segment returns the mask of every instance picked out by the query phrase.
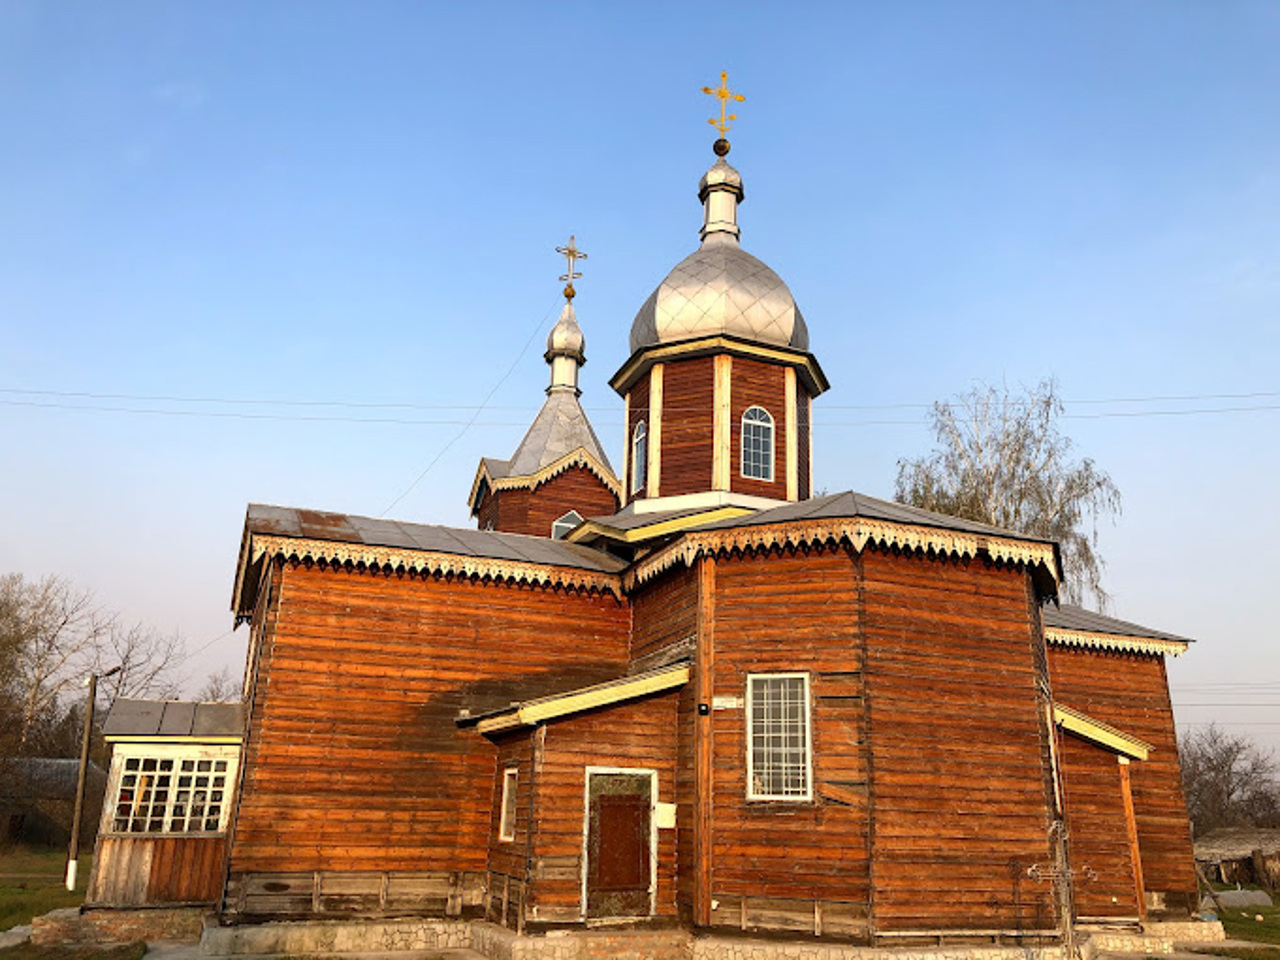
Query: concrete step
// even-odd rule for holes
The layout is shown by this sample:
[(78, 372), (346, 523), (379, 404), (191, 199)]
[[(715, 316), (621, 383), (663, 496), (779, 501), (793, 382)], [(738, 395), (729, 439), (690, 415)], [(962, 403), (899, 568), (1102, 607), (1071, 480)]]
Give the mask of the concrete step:
[(199, 944), (199, 956), (204, 957), (257, 957), (342, 954), (376, 955), (393, 954), (404, 959), (414, 954), (438, 955), (441, 951), (470, 949), (472, 942), (471, 924), (465, 921), (406, 918), (394, 919), (276, 922), (218, 927), (212, 920), (206, 923)]

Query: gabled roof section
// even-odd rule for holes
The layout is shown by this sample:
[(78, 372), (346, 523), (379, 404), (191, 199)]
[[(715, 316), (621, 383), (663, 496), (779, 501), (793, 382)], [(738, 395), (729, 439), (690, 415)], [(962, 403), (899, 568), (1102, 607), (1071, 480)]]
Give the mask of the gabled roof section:
[(682, 686), (690, 677), (690, 667), (686, 661), (663, 668), (520, 703), (483, 715), (461, 717), (456, 721), (459, 727), (475, 726), (482, 735), (526, 727), (575, 713), (610, 705)]
[(104, 723), (104, 738), (109, 742), (132, 740), (175, 740), (213, 742), (240, 742), (244, 731), (244, 705), (240, 703), (129, 699), (121, 698), (114, 702)]
[(628, 571), (624, 585), (628, 590), (678, 563), (690, 564), (699, 554), (723, 550), (848, 541), (859, 551), (868, 543), (961, 556), (976, 556), (981, 553), (999, 561), (1025, 564), (1032, 572), (1043, 595), (1056, 596), (1061, 567), (1058, 546), (1054, 542), (848, 491), (695, 526), (687, 530), (679, 540), (651, 555)]
[(1060, 646), (1070, 646), (1154, 654), (1168, 654), (1177, 656), (1185, 652), (1193, 640), (1153, 629), (1070, 605), (1051, 606), (1044, 608), (1043, 615), (1045, 639), (1049, 643)]
[(1082, 712), (1055, 702), (1053, 706), (1055, 723), (1063, 729), (1097, 745), (1129, 758), (1145, 761), (1155, 748), (1150, 744), (1145, 742), (1101, 721), (1095, 719)]
[(294, 558), (360, 566), (567, 585), (621, 592), (618, 575), (626, 563), (605, 553), (580, 545), (542, 537), (456, 528), (278, 506), (252, 504), (248, 506), (231, 608), (240, 619), (249, 616), (256, 598), (258, 564), (266, 557)]
[(601, 461), (584, 447), (579, 447), (530, 475), (512, 475), (511, 462), (488, 457), (482, 458), (477, 470), (468, 499), (468, 505), (473, 516), (478, 512), (485, 484), (491, 490), (520, 489), (533, 489), (575, 466), (581, 466), (593, 474), (621, 501), (623, 494), (622, 483), (613, 473), (607, 461)]

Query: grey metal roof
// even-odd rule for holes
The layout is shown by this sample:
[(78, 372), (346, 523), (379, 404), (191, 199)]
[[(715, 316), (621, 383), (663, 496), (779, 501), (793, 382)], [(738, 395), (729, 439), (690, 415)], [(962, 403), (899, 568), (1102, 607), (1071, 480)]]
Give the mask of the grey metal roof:
[(507, 461), (485, 458), (491, 477), (526, 476), (534, 474), (581, 447), (602, 463), (612, 473), (610, 462), (573, 390), (553, 389), (511, 458)]
[(1024, 534), (850, 491), (846, 491), (763, 510), (749, 516), (736, 517), (691, 528), (695, 530), (724, 529), (810, 519), (834, 519), (863, 517), (901, 523), (1050, 544), (1048, 539)]
[(725, 504), (717, 504), (713, 506), (704, 506), (689, 508), (641, 513), (634, 511), (632, 504), (615, 514), (587, 518), (588, 522), (597, 523), (617, 530), (626, 531), (659, 523), (667, 520), (700, 514), (723, 509)]
[(483, 558), (518, 561), (612, 573), (625, 568), (625, 562), (589, 547), (543, 537), (412, 523), (354, 515), (250, 503), (247, 513), (246, 529), (249, 534), (266, 534), (428, 551)]
[(1046, 626), (1067, 630), (1163, 640), (1184, 643), (1195, 642), (1188, 638), (1167, 633), (1070, 605), (1052, 606), (1044, 607), (1043, 618)]
[(222, 703), (132, 699), (120, 698), (112, 706), (104, 724), (103, 732), (106, 737), (133, 736), (164, 738), (169, 737), (215, 737), (242, 736), (244, 727), (244, 709), (241, 703)]

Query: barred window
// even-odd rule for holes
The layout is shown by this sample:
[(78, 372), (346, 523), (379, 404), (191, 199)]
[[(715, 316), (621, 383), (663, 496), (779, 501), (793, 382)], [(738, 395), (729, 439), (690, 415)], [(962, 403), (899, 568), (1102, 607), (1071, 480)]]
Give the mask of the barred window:
[(631, 489), (634, 494), (645, 486), (647, 471), (647, 430), (645, 421), (641, 420), (635, 425), (632, 441), (632, 464)]
[(114, 799), (112, 826), (114, 832), (137, 833), (188, 833), (219, 832), (224, 830), (234, 775), (234, 761), (227, 759), (174, 757), (170, 756), (132, 756), (123, 758)]
[(774, 478), (774, 421), (770, 414), (762, 407), (752, 406), (743, 414), (741, 437), (741, 473), (743, 477), (771, 482)]
[(517, 798), (518, 768), (507, 768), (504, 772), (499, 832), (499, 840), (506, 842), (513, 841), (515, 837), (515, 832), (517, 809)]
[(807, 674), (755, 674), (748, 677), (747, 716), (749, 738), (748, 757), (748, 800), (808, 800), (812, 798), (809, 693), (809, 678)]

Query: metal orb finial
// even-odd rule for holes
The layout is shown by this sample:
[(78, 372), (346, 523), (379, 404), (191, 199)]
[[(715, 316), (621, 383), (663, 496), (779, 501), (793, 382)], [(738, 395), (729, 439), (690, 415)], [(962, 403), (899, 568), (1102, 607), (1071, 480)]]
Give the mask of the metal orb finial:
[(717, 128), (721, 137), (715, 142), (714, 149), (717, 155), (723, 157), (729, 151), (729, 143), (725, 136), (731, 127), (730, 121), (737, 121), (737, 115), (726, 113), (727, 105), (730, 101), (737, 102), (745, 102), (745, 97), (730, 90), (727, 84), (727, 71), (722, 71), (720, 76), (721, 82), (719, 88), (702, 87), (702, 93), (715, 96), (720, 102), (720, 118), (711, 118), (707, 122)]
[(587, 254), (576, 248), (575, 238), (572, 234), (568, 246), (556, 247), (556, 251), (567, 259), (567, 273), (558, 278), (566, 283), (563, 293), (567, 301), (571, 301), (577, 294), (572, 282), (583, 275), (579, 272), (575, 272), (576, 260), (587, 260)]

